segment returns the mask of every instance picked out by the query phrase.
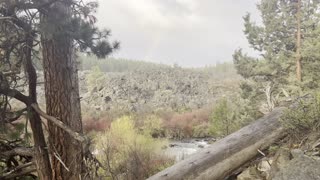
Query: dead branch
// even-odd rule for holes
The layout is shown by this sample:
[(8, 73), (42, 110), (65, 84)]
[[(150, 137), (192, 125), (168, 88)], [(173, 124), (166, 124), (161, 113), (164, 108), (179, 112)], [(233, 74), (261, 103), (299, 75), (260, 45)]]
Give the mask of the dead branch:
[(34, 155), (33, 148), (18, 147), (16, 148), (15, 148), (11, 150), (3, 152), (0, 152), (0, 155), (7, 157), (13, 156), (15, 155), (28, 156), (32, 156)]
[(65, 131), (71, 136), (75, 139), (82, 143), (86, 143), (88, 140), (85, 136), (79, 133), (74, 131), (71, 129), (61, 121), (54, 117), (47, 114), (43, 111), (41, 110), (37, 104), (34, 103), (30, 105), (38, 114), (52, 123), (59, 127)]
[(17, 90), (8, 88), (1, 88), (0, 86), (0, 94), (2, 94), (16, 99), (24, 103), (24, 104), (29, 105), (31, 101), (29, 97), (23, 94)]
[(0, 17), (0, 20), (7, 20), (12, 19), (12, 17)]
[(53, 153), (54, 155), (63, 166), (68, 172), (70, 172), (69, 168), (67, 166), (61, 159), (59, 154), (55, 152)]
[(8, 113), (10, 117), (6, 118), (5, 121), (7, 123), (11, 123), (19, 119), (20, 119), (21, 116), (25, 114), (23, 113), (27, 111), (27, 108), (25, 108), (20, 110), (19, 110), (15, 112), (12, 112)]
[[(4, 173), (1, 177), (0, 175), (0, 179), (13, 179), (17, 177), (19, 177), (30, 174), (31, 173), (36, 171), (36, 168), (35, 167), (27, 169), (23, 169), (24, 168), (28, 167), (33, 165), (33, 162), (32, 164), (28, 163), (21, 165), (17, 167), (13, 170), (7, 173)], [(22, 168), (23, 170), (21, 170)]]
[[(2, 72), (2, 75), (5, 76), (10, 76), (15, 75), (20, 73), (20, 71), (19, 70), (13, 71), (12, 70), (7, 72)], [(1, 16), (0, 19), (1, 21)]]
[[(9, 172), (3, 174), (3, 175), (10, 174), (21, 169), (26, 168), (30, 166), (34, 165), (34, 162), (30, 162), (23, 164), (13, 168), (14, 169), (9, 170)], [(7, 171), (6, 169), (5, 171)]]

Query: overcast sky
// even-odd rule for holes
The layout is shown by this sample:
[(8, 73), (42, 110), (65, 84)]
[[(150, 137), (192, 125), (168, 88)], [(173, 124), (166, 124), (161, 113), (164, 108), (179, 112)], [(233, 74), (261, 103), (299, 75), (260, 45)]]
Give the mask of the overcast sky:
[(170, 64), (176, 63), (182, 66), (191, 67), (196, 67), (215, 64), (216, 62), (231, 61), (234, 50), (241, 47), (247, 50), (249, 46), (243, 34), (243, 22), (242, 17), (248, 12), (252, 13), (254, 19), (258, 19), (258, 13), (256, 9), (257, 0), (99, 0), (98, 19), (98, 25), (102, 28), (107, 28), (112, 30), (112, 38), (121, 41), (121, 49), (112, 56), (122, 58), (141, 60)]

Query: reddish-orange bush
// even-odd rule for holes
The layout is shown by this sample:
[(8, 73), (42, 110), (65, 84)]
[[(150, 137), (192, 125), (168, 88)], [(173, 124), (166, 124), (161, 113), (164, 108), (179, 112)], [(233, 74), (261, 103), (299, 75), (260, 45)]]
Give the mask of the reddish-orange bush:
[(103, 118), (84, 118), (83, 122), (83, 126), (84, 132), (88, 133), (89, 132), (94, 131), (98, 132), (105, 131), (105, 130), (110, 128), (110, 125), (112, 121), (111, 119), (105, 117)]
[[(184, 112), (180, 113), (171, 111), (158, 111), (154, 113), (155, 116), (161, 119), (162, 123), (161, 132), (163, 133), (162, 137), (165, 136), (169, 138), (179, 139), (184, 138), (189, 138), (194, 137), (194, 132), (196, 127), (200, 127), (205, 129), (209, 121), (209, 117), (213, 108), (208, 106), (204, 108), (190, 111), (191, 112)], [(95, 132), (103, 131), (109, 128), (111, 123), (117, 117), (109, 113), (104, 113), (97, 115), (91, 114), (90, 116), (84, 117), (84, 131), (86, 132), (97, 131)], [(146, 113), (141, 113), (133, 115), (134, 121), (137, 128), (142, 130), (146, 120), (151, 115)], [(153, 133), (159, 133), (158, 131)]]
[(190, 112), (179, 113), (175, 113), (170, 115), (166, 114), (164, 120), (164, 129), (166, 129), (167, 130), (169, 134), (168, 135), (172, 138), (179, 138), (177, 139), (184, 138), (188, 138), (193, 137), (194, 129), (194, 127), (205, 124), (208, 124), (209, 118), (209, 114), (210, 116), (211, 112), (210, 108), (204, 108), (202, 109), (194, 110)]

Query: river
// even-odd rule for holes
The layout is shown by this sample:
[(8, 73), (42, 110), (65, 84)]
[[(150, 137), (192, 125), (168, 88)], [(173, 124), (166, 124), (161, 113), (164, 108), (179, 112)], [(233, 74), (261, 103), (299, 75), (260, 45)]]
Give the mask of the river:
[(174, 140), (170, 141), (168, 147), (164, 149), (164, 154), (175, 159), (176, 162), (180, 161), (202, 149), (209, 146), (209, 142), (211, 142), (214, 140), (210, 139), (188, 139), (184, 140), (176, 141)]

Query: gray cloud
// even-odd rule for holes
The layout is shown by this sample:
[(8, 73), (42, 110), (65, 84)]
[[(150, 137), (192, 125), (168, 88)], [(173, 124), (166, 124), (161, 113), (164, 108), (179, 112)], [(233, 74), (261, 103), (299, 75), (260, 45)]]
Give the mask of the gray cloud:
[(177, 63), (183, 66), (201, 66), (213, 64), (224, 61), (231, 61), (233, 51), (240, 47), (248, 50), (248, 45), (243, 32), (243, 22), (242, 18), (246, 12), (252, 13), (254, 18), (258, 20), (258, 14), (255, 5), (259, 0), (133, 0), (99, 0), (100, 7), (98, 11), (98, 23), (100, 27), (112, 29), (113, 38), (121, 41), (121, 50), (112, 56), (132, 59), (145, 60), (170, 64)]

